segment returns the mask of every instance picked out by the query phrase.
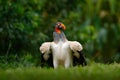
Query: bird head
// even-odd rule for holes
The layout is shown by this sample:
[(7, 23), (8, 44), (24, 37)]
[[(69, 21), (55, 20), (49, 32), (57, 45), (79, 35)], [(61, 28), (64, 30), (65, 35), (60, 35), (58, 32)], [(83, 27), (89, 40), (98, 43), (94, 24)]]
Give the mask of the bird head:
[(60, 34), (62, 30), (65, 30), (66, 28), (64, 24), (60, 22), (57, 22), (55, 26), (55, 32), (59, 33)]

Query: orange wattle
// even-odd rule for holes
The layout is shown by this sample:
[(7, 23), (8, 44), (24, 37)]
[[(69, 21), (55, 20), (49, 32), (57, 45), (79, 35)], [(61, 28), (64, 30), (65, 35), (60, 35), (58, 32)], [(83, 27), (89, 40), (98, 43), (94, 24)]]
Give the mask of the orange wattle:
[(61, 30), (57, 28), (55, 28), (55, 32), (59, 33), (60, 35), (61, 31)]

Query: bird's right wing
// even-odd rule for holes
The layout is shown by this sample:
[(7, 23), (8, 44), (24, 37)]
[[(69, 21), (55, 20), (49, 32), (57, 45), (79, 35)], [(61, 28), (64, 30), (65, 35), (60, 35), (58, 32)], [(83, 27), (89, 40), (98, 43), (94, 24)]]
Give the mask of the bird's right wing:
[(47, 59), (48, 61), (49, 55), (51, 52), (51, 42), (47, 42), (43, 43), (40, 47), (40, 50), (43, 55), (43, 57), (46, 61)]
[(53, 67), (53, 62), (52, 64), (53, 60), (51, 48), (51, 43), (53, 42), (47, 42), (43, 43), (40, 47), (40, 52), (42, 53), (41, 56), (41, 66), (43, 67), (44, 66), (48, 66)]

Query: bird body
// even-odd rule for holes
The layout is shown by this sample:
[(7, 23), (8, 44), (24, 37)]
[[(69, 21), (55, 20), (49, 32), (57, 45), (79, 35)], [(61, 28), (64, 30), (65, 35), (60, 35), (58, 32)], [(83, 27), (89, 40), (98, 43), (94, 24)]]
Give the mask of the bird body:
[(51, 57), (49, 56), (52, 55), (52, 61), (54, 68), (59, 68), (57, 67), (62, 66), (66, 68), (73, 66), (74, 62), (76, 64), (77, 62), (81, 62), (81, 64), (85, 63), (86, 65), (86, 62), (84, 56), (79, 52), (81, 52), (83, 48), (81, 44), (79, 42), (75, 41), (68, 41), (64, 33), (59, 29), (62, 29), (60, 28), (65, 29), (65, 27), (62, 23), (58, 23), (56, 27), (55, 28), (55, 32), (53, 32), (53, 40), (54, 38), (53, 42), (47, 42), (43, 43), (40, 47), (40, 51), (44, 54), (43, 56), (44, 60), (48, 61), (47, 60)]
[(71, 65), (72, 67), (72, 59), (73, 61), (72, 57), (72, 53), (70, 49), (68, 41), (65, 42), (59, 41), (57, 44), (55, 43), (52, 44), (52, 48), (53, 52), (52, 50), (53, 54), (53, 64), (56, 69), (58, 66), (64, 66), (66, 68), (70, 67)]

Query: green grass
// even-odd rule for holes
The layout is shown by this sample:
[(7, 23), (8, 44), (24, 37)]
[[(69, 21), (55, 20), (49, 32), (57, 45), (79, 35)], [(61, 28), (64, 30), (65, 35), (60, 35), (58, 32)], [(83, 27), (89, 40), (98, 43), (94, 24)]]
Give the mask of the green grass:
[(93, 63), (93, 64), (83, 67), (79, 66), (80, 67), (75, 67), (67, 69), (62, 68), (56, 69), (48, 68), (32, 67), (26, 68), (22, 67), (24, 68), (8, 69), (0, 69), (0, 80), (120, 80), (120, 64), (115, 63), (113, 64), (108, 65), (106, 64)]

